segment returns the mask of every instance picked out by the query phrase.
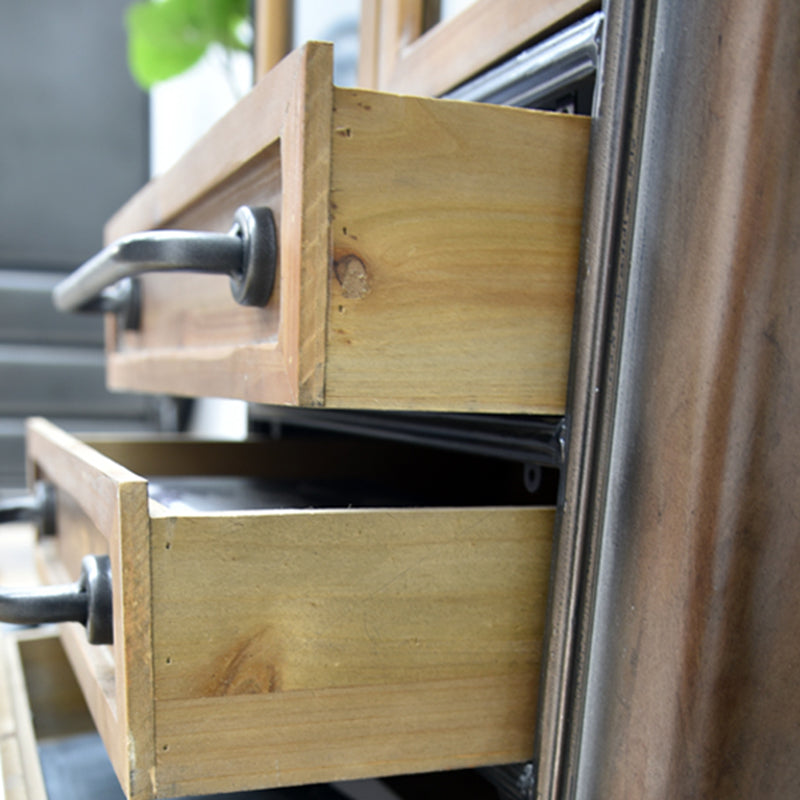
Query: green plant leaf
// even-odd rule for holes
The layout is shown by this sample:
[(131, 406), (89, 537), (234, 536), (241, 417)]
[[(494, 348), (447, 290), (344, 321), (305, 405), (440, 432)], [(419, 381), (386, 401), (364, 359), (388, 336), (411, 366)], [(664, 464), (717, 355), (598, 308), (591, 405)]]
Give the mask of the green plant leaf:
[(198, 24), (207, 31), (211, 41), (217, 42), (230, 49), (248, 49), (248, 45), (242, 39), (239, 32), (242, 25), (249, 17), (249, 0), (188, 0), (196, 12)]
[(130, 72), (139, 85), (147, 89), (190, 68), (201, 58), (209, 45), (216, 42), (228, 49), (248, 49), (238, 32), (248, 17), (248, 0), (146, 0), (132, 4), (125, 15), (128, 34), (128, 58)]

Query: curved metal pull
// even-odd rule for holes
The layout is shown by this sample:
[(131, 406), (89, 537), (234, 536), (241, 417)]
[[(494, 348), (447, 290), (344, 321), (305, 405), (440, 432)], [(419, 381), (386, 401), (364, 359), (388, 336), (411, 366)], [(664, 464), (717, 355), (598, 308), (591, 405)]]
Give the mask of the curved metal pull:
[(132, 278), (147, 272), (160, 271), (182, 271), (229, 275), (232, 293), (238, 304), (263, 307), (268, 302), (274, 284), (277, 246), (274, 219), (270, 208), (241, 206), (235, 213), (233, 227), (228, 234), (157, 230), (128, 236), (118, 240), (90, 259), (53, 289), (54, 305), (61, 311), (108, 311), (125, 312), (127, 329), (138, 327), (138, 295)]
[(51, 484), (40, 481), (35, 486), (31, 494), (0, 501), (0, 524), (10, 522), (31, 522), (36, 526), (40, 534), (47, 535), (53, 534), (55, 529), (55, 491)]
[(109, 644), (113, 642), (113, 616), (111, 566), (108, 556), (90, 556), (83, 558), (80, 578), (76, 583), (57, 586), (49, 586), (26, 590), (9, 589), (0, 592), (0, 621), (25, 625), (73, 621), (86, 625), (88, 641), (93, 644)]

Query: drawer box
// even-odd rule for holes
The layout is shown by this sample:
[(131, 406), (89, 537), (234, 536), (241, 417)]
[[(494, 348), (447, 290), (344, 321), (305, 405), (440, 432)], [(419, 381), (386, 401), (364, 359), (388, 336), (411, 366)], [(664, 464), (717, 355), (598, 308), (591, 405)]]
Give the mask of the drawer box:
[[(110, 555), (114, 601), (114, 645), (89, 645), (79, 624), (62, 625), (63, 643), (123, 787), (130, 798), (165, 797), (522, 761), (531, 757), (554, 511), (520, 503), (526, 495), (501, 488), (523, 483), (520, 466), (408, 446), (332, 440), (247, 442), (97, 440), (90, 446), (42, 420), (32, 420), (28, 432), (29, 475), (57, 486), (57, 534), (38, 539), (39, 569), (48, 583), (76, 579), (86, 553)], [(256, 510), (199, 511), (155, 499), (155, 482), (209, 474), (277, 483), (336, 482), (369, 480), (403, 493), (396, 501), (370, 489), (364, 507), (284, 507)], [(439, 482), (441, 500), (405, 504)]]
[(153, 227), (227, 232), (238, 205), (269, 205), (278, 225), (278, 277), (273, 296), (265, 308), (243, 308), (233, 301), (226, 277), (174, 274), (145, 276), (141, 328), (133, 333), (108, 322), (108, 380), (112, 388), (182, 395), (232, 397), (260, 403), (346, 408), (560, 414), (564, 408), (589, 129), (587, 118), (518, 109), (333, 87), (331, 47), (313, 42), (285, 59), (170, 171), (144, 187), (106, 226), (106, 242)]

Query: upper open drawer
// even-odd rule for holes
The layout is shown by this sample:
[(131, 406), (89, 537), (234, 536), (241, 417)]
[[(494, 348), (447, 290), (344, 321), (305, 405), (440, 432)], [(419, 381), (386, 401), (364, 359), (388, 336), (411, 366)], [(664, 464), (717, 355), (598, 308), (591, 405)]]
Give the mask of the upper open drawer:
[(141, 318), (138, 330), (125, 330), (113, 320), (108, 327), (108, 377), (111, 387), (182, 395), (235, 397), (254, 402), (351, 408), (498, 412), (561, 413), (564, 405), (589, 127), (589, 119), (520, 109), (337, 88), (332, 85), (332, 47), (313, 42), (285, 59), (168, 173), (147, 185), (107, 224), (106, 241), (155, 227), (227, 232), (239, 205), (270, 207), (277, 225), (277, 269), (274, 288), (265, 307), (244, 307), (233, 301), (227, 277), (216, 275), (156, 274), (141, 278)]

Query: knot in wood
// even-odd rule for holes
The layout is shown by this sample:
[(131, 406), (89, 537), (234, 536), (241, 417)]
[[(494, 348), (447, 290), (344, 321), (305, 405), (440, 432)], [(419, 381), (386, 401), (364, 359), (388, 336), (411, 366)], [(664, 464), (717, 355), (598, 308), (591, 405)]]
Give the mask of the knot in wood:
[(364, 264), (356, 255), (348, 255), (334, 264), (334, 273), (342, 288), (342, 293), (345, 298), (352, 299), (358, 299), (364, 297), (369, 291), (368, 273)]

